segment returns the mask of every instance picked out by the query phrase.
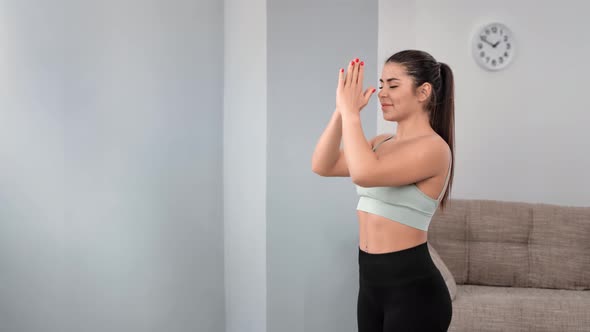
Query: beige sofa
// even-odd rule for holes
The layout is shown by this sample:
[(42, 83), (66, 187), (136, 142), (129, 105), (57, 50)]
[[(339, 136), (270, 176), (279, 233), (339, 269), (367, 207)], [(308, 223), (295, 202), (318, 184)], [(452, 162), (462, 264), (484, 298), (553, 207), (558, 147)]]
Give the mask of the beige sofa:
[[(484, 200), (451, 199), (444, 213), (439, 209), (435, 214), (429, 229), (428, 243), (437, 250), (430, 251), (441, 256), (437, 264), (443, 274), (450, 272), (445, 278), (453, 297), (453, 315), (449, 331), (543, 331), (554, 332), (577, 331), (590, 331), (590, 207), (561, 206), (548, 204)], [(441, 259), (445, 266), (440, 266)]]

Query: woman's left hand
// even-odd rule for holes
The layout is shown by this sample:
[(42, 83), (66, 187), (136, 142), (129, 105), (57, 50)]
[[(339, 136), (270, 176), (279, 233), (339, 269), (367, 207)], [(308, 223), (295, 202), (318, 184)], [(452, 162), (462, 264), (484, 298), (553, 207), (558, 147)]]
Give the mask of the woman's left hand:
[(349, 64), (347, 73), (345, 76), (343, 68), (340, 72), (336, 96), (336, 107), (342, 115), (345, 112), (358, 115), (362, 109), (366, 106), (370, 98), (376, 89), (372, 88), (362, 91), (362, 86), (364, 74), (364, 63), (357, 58)]

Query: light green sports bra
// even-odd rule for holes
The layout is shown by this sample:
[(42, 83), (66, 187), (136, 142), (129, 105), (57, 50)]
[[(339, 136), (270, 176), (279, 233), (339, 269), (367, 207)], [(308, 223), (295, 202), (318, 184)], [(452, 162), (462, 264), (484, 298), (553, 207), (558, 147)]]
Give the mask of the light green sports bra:
[[(448, 182), (451, 169), (452, 158), (443, 189), (437, 200), (435, 200), (421, 191), (414, 183), (409, 185), (389, 187), (363, 187), (356, 185), (357, 194), (360, 196), (358, 201), (357, 210), (369, 212), (404, 224), (427, 232), (431, 220), (445, 192)], [(373, 149), (374, 152), (380, 144), (394, 137), (394, 135), (377, 144)]]

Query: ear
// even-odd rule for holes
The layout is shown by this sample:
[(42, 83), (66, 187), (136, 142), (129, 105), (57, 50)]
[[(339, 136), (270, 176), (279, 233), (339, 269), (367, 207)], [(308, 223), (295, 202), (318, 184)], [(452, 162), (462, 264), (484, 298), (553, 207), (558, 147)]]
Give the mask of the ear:
[(428, 100), (429, 97), (432, 91), (432, 86), (430, 83), (426, 82), (419, 87), (418, 86), (417, 92), (418, 98), (420, 102), (424, 102), (424, 101)]

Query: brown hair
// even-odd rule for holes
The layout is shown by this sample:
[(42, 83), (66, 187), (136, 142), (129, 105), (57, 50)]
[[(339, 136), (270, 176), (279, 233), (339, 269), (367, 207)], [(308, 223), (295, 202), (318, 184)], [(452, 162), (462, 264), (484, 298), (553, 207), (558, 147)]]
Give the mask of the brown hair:
[(436, 61), (429, 53), (418, 50), (406, 50), (396, 53), (388, 58), (385, 64), (390, 63), (395, 63), (404, 67), (408, 76), (412, 77), (414, 84), (414, 90), (426, 82), (431, 84), (433, 89), (425, 110), (428, 113), (431, 127), (447, 142), (451, 150), (452, 161), (449, 182), (444, 194), (440, 202), (440, 207), (444, 211), (450, 193), (454, 175), (455, 156), (454, 135), (454, 79), (452, 70), (447, 64)]

